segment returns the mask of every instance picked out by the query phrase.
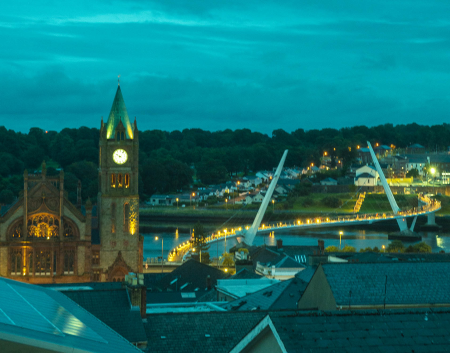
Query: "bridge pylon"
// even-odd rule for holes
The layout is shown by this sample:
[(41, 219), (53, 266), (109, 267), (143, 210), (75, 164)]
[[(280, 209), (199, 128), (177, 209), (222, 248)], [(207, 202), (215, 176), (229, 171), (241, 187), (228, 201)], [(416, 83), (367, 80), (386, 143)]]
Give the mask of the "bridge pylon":
[(257, 232), (260, 226), (267, 208), (269, 204), (273, 194), (275, 188), (281, 173), (287, 156), (288, 150), (285, 150), (283, 155), (278, 166), (270, 184), (266, 194), (259, 209), (257, 214), (251, 227), (247, 230), (243, 229), (240, 233), (245, 237), (245, 241), (248, 245), (252, 245)]

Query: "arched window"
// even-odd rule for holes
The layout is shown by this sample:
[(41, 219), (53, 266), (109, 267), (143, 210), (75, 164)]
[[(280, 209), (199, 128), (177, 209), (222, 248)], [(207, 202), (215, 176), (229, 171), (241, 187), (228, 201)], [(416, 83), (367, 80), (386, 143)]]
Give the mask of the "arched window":
[(11, 275), (13, 276), (22, 274), (22, 263), (23, 265), (22, 256), (22, 249), (13, 249), (11, 255)]
[(127, 233), (129, 232), (129, 223), (130, 211), (130, 207), (129, 203), (125, 203), (124, 206), (124, 232)]
[(124, 182), (125, 186), (125, 188), (129, 188), (129, 178), (130, 180), (129, 174), (125, 174)]
[(116, 231), (116, 205), (117, 204), (113, 203), (111, 205), (111, 233), (115, 233)]
[(51, 251), (49, 250), (36, 250), (35, 253), (35, 276), (49, 276), (51, 273)]
[(115, 188), (116, 186), (116, 178), (115, 174), (111, 174), (111, 188)]
[(118, 177), (118, 187), (121, 188), (123, 187), (122, 173), (121, 175), (119, 172)]
[(69, 275), (74, 274), (75, 258), (75, 252), (72, 248), (71, 250), (65, 250), (64, 253), (64, 273), (65, 275)]
[(59, 236), (59, 220), (54, 217), (54, 216), (46, 214), (41, 214), (39, 215), (33, 216), (28, 219), (27, 224), (28, 233), (28, 237), (40, 238), (45, 239), (45, 238), (49, 239), (51, 237), (55, 237)]

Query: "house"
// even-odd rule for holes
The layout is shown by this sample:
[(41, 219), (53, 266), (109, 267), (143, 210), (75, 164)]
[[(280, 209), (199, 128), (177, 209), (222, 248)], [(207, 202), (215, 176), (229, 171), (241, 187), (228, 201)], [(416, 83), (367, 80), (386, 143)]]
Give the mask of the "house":
[(348, 263), (336, 263), (320, 264), (298, 303), (298, 309), (339, 310), (361, 309), (412, 308), (424, 308), (438, 306), (450, 306), (450, 284), (448, 280), (449, 262), (392, 262), (360, 263), (356, 262)]
[(262, 184), (262, 179), (260, 177), (256, 176), (247, 176), (246, 178), (250, 185), (246, 188), (254, 187), (257, 187)]
[(369, 148), (362, 147), (357, 150), (358, 158), (361, 162), (362, 163), (371, 163), (372, 161), (372, 159)]
[(338, 184), (337, 180), (334, 179), (329, 177), (330, 178), (327, 178), (321, 181), (320, 182), (321, 185), (336, 185)]
[(378, 159), (386, 157), (392, 150), (390, 146), (384, 145), (379, 145), (374, 148), (374, 151)]
[[(62, 293), (51, 289), (0, 277), (0, 291), (2, 298), (0, 302), (0, 336), (2, 352), (129, 352), (143, 352), (118, 333)], [(142, 327), (142, 320), (138, 311), (139, 321)]]
[(414, 154), (423, 153), (425, 152), (425, 147), (421, 145), (416, 143), (417, 144), (413, 144), (407, 147), (406, 150), (410, 153)]
[(264, 262), (257, 261), (256, 272), (269, 278), (281, 280), (285, 280), (294, 277), (298, 272), (303, 271), (306, 267), (305, 265), (286, 255), (282, 255), (277, 258), (273, 261), (268, 262)]
[(355, 173), (356, 174), (355, 181), (355, 185), (360, 186), (375, 186), (377, 185), (377, 181), (379, 177), (378, 172), (377, 172), (375, 167), (367, 165), (366, 165), (357, 169)]

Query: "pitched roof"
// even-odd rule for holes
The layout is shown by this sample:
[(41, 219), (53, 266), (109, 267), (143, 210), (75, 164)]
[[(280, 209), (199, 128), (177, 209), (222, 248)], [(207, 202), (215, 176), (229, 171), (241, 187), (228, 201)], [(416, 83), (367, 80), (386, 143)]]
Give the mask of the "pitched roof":
[(94, 316), (61, 293), (47, 288), (19, 282), (0, 277), (0, 335), (4, 341), (9, 341), (12, 345), (19, 344), (40, 347), (47, 351), (116, 352), (135, 352), (140, 351), (129, 342)]
[(425, 147), (421, 145), (416, 143), (417, 144), (410, 145), (409, 148), (413, 148), (420, 149), (426, 148)]
[(448, 308), (428, 310), (386, 310), (378, 311), (372, 310), (337, 312), (299, 312), (291, 313), (281, 312), (268, 314), (287, 352), (363, 352), (367, 353), (382, 352), (447, 352), (450, 333), (450, 312)]
[(117, 290), (91, 290), (67, 291), (61, 292), (107, 325), (126, 339), (131, 342), (145, 342), (147, 339), (143, 328), (141, 315), (139, 310), (131, 309), (131, 306), (126, 289), (121, 289)]
[(356, 263), (324, 264), (322, 267), (334, 297), (337, 305), (371, 305), (396, 304), (450, 304), (450, 282), (447, 275), (450, 271), (450, 263), (446, 262), (379, 262), (377, 263)]
[(375, 178), (372, 174), (366, 173), (361, 173), (363, 174), (359, 174), (356, 178), (356, 179), (363, 178)]
[(115, 96), (108, 119), (106, 124), (107, 134), (108, 139), (114, 138), (115, 131), (120, 120), (125, 128), (126, 134), (127, 139), (133, 139), (134, 134), (134, 130), (129, 118), (121, 90), (120, 85), (119, 85), (116, 92)]
[(212, 288), (217, 284), (217, 280), (228, 277), (229, 275), (220, 270), (193, 260), (189, 260), (170, 273), (166, 274), (156, 285), (159, 290), (164, 291), (169, 290), (173, 291), (175, 290), (187, 292), (198, 291), (206, 292), (206, 280), (209, 274)]
[(256, 279), (264, 277), (260, 275), (250, 271), (245, 268), (242, 269), (234, 275), (229, 278), (232, 279)]
[(206, 312), (208, 313), (172, 314), (165, 314), (147, 315), (147, 323), (144, 324), (148, 339), (147, 351), (164, 353), (171, 352), (183, 353), (200, 352), (206, 352), (223, 353), (231, 351), (235, 345), (249, 333), (266, 314), (258, 312), (224, 312), (220, 313), (214, 312)]

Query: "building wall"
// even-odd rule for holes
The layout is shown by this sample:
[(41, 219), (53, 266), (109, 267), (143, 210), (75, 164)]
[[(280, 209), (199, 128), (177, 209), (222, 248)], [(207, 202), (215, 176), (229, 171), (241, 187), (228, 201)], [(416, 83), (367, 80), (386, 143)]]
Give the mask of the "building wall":
[(279, 345), (277, 340), (274, 335), (270, 327), (266, 327), (242, 352), (249, 353), (281, 353), (283, 352)]
[(330, 310), (336, 310), (336, 302), (321, 265), (317, 269), (308, 286), (300, 299), (298, 303), (298, 309), (307, 309)]

